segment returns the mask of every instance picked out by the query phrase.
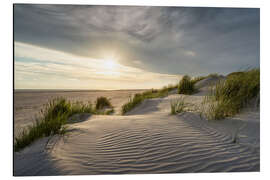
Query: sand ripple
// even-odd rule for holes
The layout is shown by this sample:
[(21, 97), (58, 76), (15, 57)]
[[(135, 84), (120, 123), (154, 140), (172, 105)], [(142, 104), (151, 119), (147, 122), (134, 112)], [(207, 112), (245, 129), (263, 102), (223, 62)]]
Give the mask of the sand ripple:
[(92, 117), (92, 119), (74, 127), (83, 130), (69, 137), (58, 142), (51, 153), (56, 162), (56, 166), (65, 174), (105, 174), (138, 173), (168, 173), (191, 172), (216, 172), (239, 171), (259, 171), (259, 152), (248, 146), (232, 142), (232, 136), (222, 133), (206, 125), (202, 120), (198, 120), (198, 116), (191, 113), (186, 113), (179, 116), (159, 115), (131, 116), (123, 117), (119, 116), (107, 117)]
[[(176, 116), (169, 115), (170, 109), (170, 100), (179, 97), (175, 94), (167, 97), (148, 100), (130, 112), (128, 116), (92, 116), (83, 122), (71, 124), (68, 129), (72, 130), (63, 137), (53, 137), (47, 145), (42, 140), (27, 148), (21, 153), (15, 154), (15, 175), (77, 175), (109, 174), (154, 173), (215, 172), (227, 172), (260, 171), (259, 120), (259, 113), (251, 114), (247, 116), (240, 116), (234, 119), (228, 119), (221, 122), (212, 123), (200, 118), (197, 113), (186, 112)], [(198, 94), (193, 96), (188, 96), (187, 101), (191, 103), (199, 105), (204, 97)], [(235, 142), (234, 132), (238, 132), (239, 136)], [(46, 147), (45, 151), (41, 147), (42, 145)]]

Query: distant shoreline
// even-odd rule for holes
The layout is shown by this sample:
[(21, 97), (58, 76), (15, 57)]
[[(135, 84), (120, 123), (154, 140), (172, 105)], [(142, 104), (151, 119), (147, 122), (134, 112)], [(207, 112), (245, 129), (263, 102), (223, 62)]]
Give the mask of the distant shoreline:
[(111, 90), (97, 90), (81, 89), (14, 89), (14, 93), (40, 93), (44, 92), (48, 93), (63, 92), (95, 92), (112, 91), (131, 91), (144, 90), (148, 90), (146, 89), (127, 89)]

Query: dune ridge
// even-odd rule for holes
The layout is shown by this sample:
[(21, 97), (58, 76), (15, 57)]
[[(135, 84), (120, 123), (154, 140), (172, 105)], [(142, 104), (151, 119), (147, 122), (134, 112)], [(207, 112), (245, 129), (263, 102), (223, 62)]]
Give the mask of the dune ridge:
[[(68, 127), (70, 132), (64, 137), (56, 136), (47, 141), (41, 140), (35, 143), (21, 152), (15, 154), (15, 175), (87, 175), (104, 174), (179, 173), (204, 172), (235, 172), (260, 171), (259, 120), (259, 115), (258, 111), (249, 111), (233, 118), (228, 118), (222, 121), (208, 121), (200, 117), (199, 113), (193, 112), (185, 112), (174, 116), (170, 114), (170, 100), (184, 95), (171, 94), (164, 98), (149, 99), (123, 116), (116, 115), (112, 116), (91, 116), (82, 122), (72, 124)], [(205, 87), (198, 93), (190, 96), (186, 96), (186, 101), (192, 106), (199, 106), (203, 99), (206, 90)], [(25, 168), (23, 165), (31, 154), (32, 160)]]

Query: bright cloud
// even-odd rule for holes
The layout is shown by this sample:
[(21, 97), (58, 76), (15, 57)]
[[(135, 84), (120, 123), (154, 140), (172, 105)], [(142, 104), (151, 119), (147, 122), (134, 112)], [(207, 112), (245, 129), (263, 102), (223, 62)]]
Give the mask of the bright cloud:
[(117, 63), (117, 61), (112, 64), (106, 59), (97, 59), (82, 57), (54, 50), (47, 49), (19, 42), (15, 42), (15, 88), (47, 88), (60, 89), (64, 88), (73, 89), (114, 89), (137, 88), (142, 88), (161, 87), (170, 83), (175, 83), (179, 80), (179, 76), (177, 75), (162, 74), (149, 72), (141, 69), (122, 65)]
[(259, 67), (260, 63), (260, 8), (223, 8), (169, 7), (125, 6), (57, 5), (15, 4), (14, 9), (15, 70), (16, 80), (15, 84), (16, 88), (67, 88), (102, 89), (145, 88), (159, 87), (171, 83), (176, 83), (179, 77), (175, 74), (187, 74), (191, 76), (199, 76), (214, 73), (227, 74), (248, 67)]

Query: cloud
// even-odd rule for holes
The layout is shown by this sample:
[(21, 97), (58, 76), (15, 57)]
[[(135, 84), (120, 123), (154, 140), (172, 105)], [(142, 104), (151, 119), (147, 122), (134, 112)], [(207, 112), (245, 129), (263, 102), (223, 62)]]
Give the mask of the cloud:
[[(233, 71), (236, 71), (248, 65), (254, 67), (259, 67), (260, 49), (260, 10), (255, 8), (202, 8), (180, 7), (159, 7), (137, 6), (96, 6), (74, 5), (29, 5), (16, 4), (14, 10), (14, 35), (15, 41), (35, 45), (33, 46), (54, 50), (58, 53), (66, 53), (81, 57), (83, 59), (88, 59), (88, 63), (95, 63), (109, 56), (114, 56), (120, 65), (140, 69), (146, 72), (151, 72), (163, 74), (188, 74), (193, 76), (200, 75), (205, 75), (211, 73), (219, 73), (226, 74)], [(45, 54), (43, 59), (50, 61)]]
[[(179, 80), (180, 76), (174, 75), (155, 73), (150, 72), (137, 68), (121, 65), (116, 63), (113, 69), (106, 67), (106, 60), (99, 60), (77, 56), (70, 54), (26, 44), (15, 42), (15, 86), (18, 88), (22, 88), (18, 85), (23, 81), (28, 81), (28, 85), (32, 81), (31, 88), (46, 87), (42, 83), (44, 82), (47, 86), (49, 82), (51, 87), (58, 88), (68, 87), (64, 84), (69, 82), (69, 80), (76, 80), (89, 85), (84, 87), (92, 90), (93, 82), (97, 83), (94, 86), (95, 88), (106, 87), (106, 89), (123, 89), (129, 87), (130, 84), (137, 84), (137, 88), (145, 88), (145, 81), (155, 87), (161, 87), (170, 83), (175, 83)], [(114, 82), (114, 85), (104, 86), (108, 82)], [(72, 83), (68, 88), (75, 88)], [(39, 80), (39, 84), (36, 84), (35, 80)]]
[(196, 53), (192, 51), (187, 51), (185, 52), (187, 56), (191, 56), (192, 57), (196, 56)]

